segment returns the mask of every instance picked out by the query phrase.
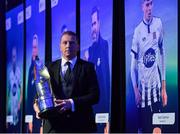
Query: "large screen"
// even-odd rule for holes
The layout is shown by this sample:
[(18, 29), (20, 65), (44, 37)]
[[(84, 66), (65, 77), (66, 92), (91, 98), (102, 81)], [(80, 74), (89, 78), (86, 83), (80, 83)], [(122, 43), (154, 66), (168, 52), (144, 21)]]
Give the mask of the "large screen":
[(137, 132), (144, 133), (160, 132), (164, 133), (171, 132), (178, 132), (178, 63), (178, 41), (177, 37), (178, 33), (177, 16), (177, 0), (137, 0), (133, 1), (129, 0), (125, 0), (125, 25), (126, 59), (126, 132), (130, 132), (137, 133)]
[(36, 118), (36, 115), (34, 110), (33, 109), (33, 103), (36, 92), (34, 77), (34, 65), (35, 57), (38, 56), (40, 60), (44, 63), (45, 59), (45, 1), (43, 0), (27, 0), (26, 3), (26, 83), (25, 102), (25, 125), (24, 132), (29, 133), (37, 133), (42, 132), (41, 121), (42, 123), (42, 121)]
[(6, 24), (7, 44), (6, 48), (7, 66), (6, 64), (7, 69), (6, 76), (7, 80), (6, 87), (6, 103), (7, 101), (6, 108), (6, 115), (7, 113), (6, 122), (6, 127), (7, 132), (11, 132), (20, 133), (22, 124), (21, 125), (22, 119), (22, 109), (23, 83), (23, 55), (24, 51), (23, 42), (23, 14), (23, 6), (21, 5), (13, 9), (12, 9), (6, 13)]
[(108, 129), (110, 118), (111, 88), (111, 79), (112, 49), (112, 16), (113, 18), (112, 10), (113, 4), (111, 0), (92, 0), (87, 2), (86, 0), (81, 0), (80, 3), (80, 47), (81, 45), (80, 52), (81, 58), (82, 58), (93, 63), (97, 74), (100, 90), (100, 99), (98, 104), (94, 105), (93, 109), (96, 115), (96, 122), (98, 125), (98, 132), (106, 132)]
[(69, 30), (75, 32), (76, 32), (76, 0), (51, 0), (52, 14), (52, 59), (53, 61), (58, 59), (61, 57), (60, 48), (59, 50), (60, 40), (61, 34), (65, 31)]

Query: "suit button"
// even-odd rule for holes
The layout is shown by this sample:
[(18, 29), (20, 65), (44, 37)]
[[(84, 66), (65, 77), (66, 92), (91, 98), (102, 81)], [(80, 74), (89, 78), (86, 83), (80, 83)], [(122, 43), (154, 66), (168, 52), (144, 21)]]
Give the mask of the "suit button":
[(69, 118), (70, 118), (70, 115), (68, 113), (66, 117)]

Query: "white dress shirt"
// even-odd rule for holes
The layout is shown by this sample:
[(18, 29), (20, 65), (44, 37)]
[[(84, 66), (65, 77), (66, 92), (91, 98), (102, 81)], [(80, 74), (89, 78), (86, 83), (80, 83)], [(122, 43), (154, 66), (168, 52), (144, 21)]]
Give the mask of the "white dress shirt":
[[(71, 63), (70, 66), (72, 71), (74, 67), (77, 60), (77, 57), (74, 58), (70, 60), (66, 60), (66, 59), (62, 57), (61, 64), (61, 71), (64, 77), (65, 74), (67, 69), (68, 69), (68, 64), (67, 66), (66, 62), (70, 62)], [(71, 108), (72, 112), (76, 111), (75, 110), (74, 102), (73, 99), (69, 98), (71, 99), (67, 99), (70, 101), (72, 107)]]

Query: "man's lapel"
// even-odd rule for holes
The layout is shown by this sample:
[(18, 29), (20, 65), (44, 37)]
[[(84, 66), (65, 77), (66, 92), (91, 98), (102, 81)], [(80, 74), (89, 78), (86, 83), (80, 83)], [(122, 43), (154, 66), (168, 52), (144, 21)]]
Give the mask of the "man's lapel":
[(73, 89), (72, 87), (73, 90), (71, 94), (74, 92), (75, 92), (77, 81), (80, 73), (81, 67), (80, 61), (78, 58), (77, 61), (75, 65), (73, 70), (73, 74), (71, 74), (70, 79), (71, 82), (72, 80), (72, 85)]
[(57, 61), (57, 62), (54, 68), (53, 69), (54, 73), (54, 77), (57, 84), (58, 83), (59, 85), (60, 79), (60, 72), (61, 64), (61, 60)]

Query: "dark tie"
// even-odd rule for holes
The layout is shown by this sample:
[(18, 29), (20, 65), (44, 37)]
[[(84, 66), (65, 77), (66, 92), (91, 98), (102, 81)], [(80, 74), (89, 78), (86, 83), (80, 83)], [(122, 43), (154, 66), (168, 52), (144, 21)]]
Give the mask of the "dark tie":
[(66, 62), (66, 64), (68, 67), (64, 76), (65, 81), (69, 81), (68, 80), (70, 76), (71, 70), (70, 64), (72, 64), (70, 62)]

